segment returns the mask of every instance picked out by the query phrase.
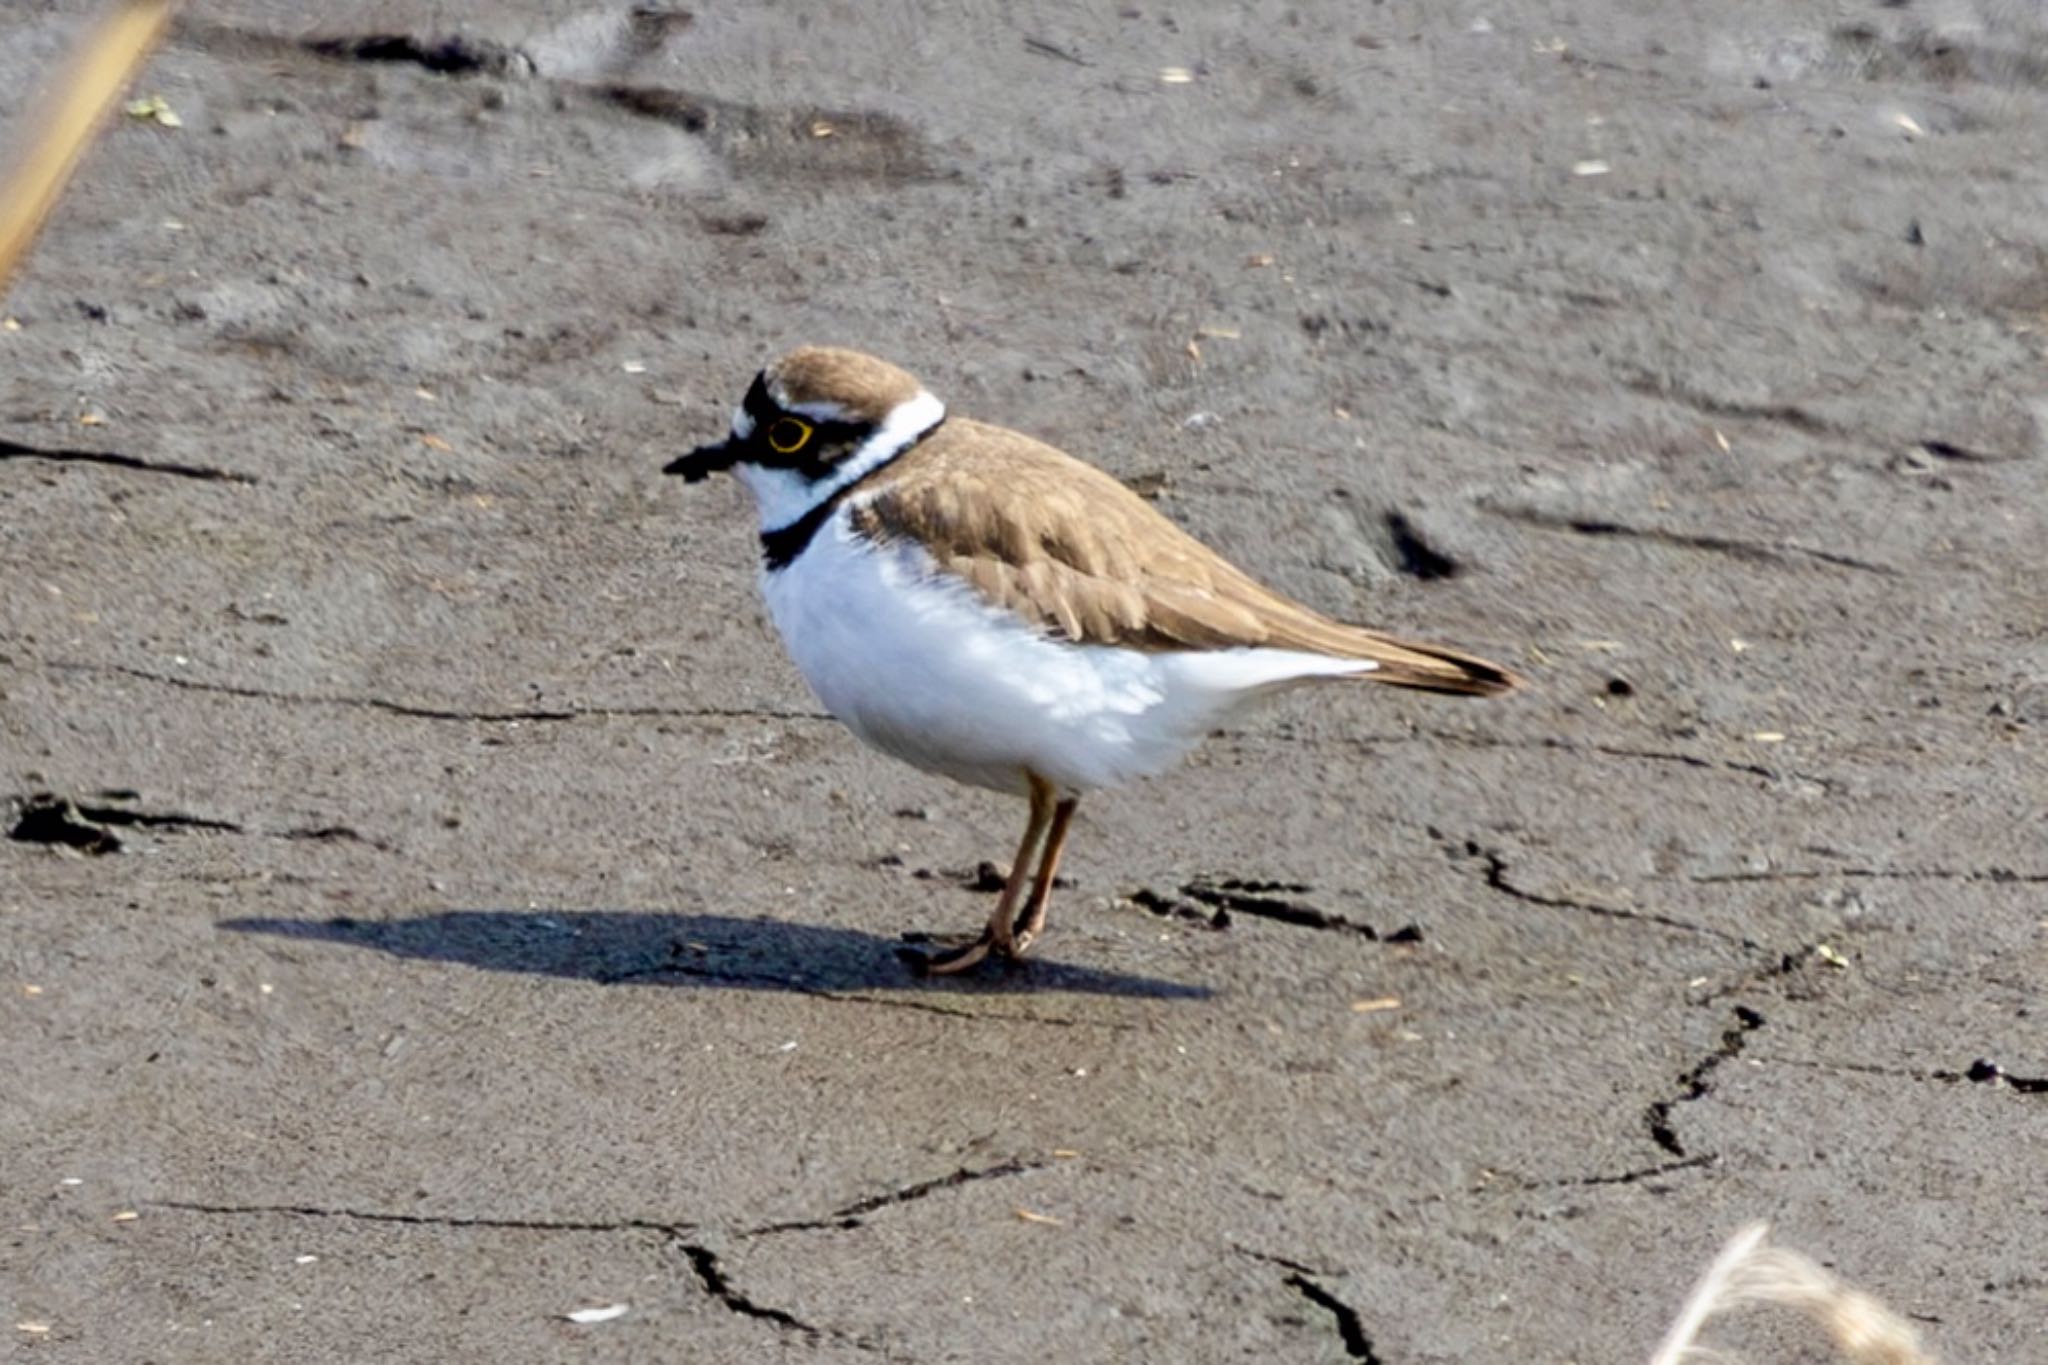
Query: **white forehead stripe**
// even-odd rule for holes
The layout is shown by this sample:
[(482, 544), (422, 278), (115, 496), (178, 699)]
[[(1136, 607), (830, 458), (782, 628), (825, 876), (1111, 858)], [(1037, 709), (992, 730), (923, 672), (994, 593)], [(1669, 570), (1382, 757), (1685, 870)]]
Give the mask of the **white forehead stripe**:
[(743, 442), (751, 436), (755, 426), (754, 418), (745, 409), (743, 405), (735, 408), (731, 423), (731, 435), (735, 440)]
[(821, 400), (797, 404), (784, 404), (785, 410), (820, 423), (844, 421), (849, 411), (839, 403), (827, 400)]

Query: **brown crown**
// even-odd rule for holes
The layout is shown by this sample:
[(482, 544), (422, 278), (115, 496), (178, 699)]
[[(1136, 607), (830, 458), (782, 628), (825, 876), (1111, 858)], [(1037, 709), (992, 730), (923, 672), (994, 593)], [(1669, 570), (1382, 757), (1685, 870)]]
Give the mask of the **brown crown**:
[(849, 421), (879, 423), (901, 404), (915, 397), (921, 388), (916, 378), (893, 364), (858, 351), (829, 347), (807, 346), (790, 351), (767, 366), (766, 377), (771, 395), (784, 407), (821, 402), (838, 403)]

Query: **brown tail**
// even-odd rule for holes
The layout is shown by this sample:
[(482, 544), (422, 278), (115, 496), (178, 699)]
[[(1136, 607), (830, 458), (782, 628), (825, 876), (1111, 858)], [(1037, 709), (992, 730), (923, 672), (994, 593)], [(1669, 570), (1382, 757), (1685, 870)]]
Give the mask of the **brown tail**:
[(1449, 694), (1487, 696), (1511, 691), (1524, 681), (1511, 671), (1476, 656), (1429, 644), (1408, 641), (1362, 629), (1353, 632), (1356, 656), (1371, 659), (1380, 666), (1373, 671), (1357, 675), (1363, 681)]

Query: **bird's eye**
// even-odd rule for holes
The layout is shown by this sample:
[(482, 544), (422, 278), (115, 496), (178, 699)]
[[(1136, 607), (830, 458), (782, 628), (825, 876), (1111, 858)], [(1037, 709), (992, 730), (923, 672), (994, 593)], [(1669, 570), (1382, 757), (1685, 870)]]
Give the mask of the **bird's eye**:
[(812, 436), (814, 428), (808, 423), (794, 417), (783, 417), (776, 420), (768, 429), (767, 440), (772, 449), (780, 454), (787, 455), (793, 454), (802, 449)]

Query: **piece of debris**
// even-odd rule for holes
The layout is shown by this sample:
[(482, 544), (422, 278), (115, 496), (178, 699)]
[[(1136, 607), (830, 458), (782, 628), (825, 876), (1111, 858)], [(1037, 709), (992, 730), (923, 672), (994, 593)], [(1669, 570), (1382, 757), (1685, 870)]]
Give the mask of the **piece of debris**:
[(628, 1313), (630, 1306), (622, 1302), (599, 1306), (589, 1307), (570, 1311), (561, 1315), (563, 1320), (579, 1325), (588, 1325), (614, 1320)]
[(181, 128), (184, 122), (160, 93), (153, 93), (147, 96), (133, 100), (124, 106), (124, 111), (130, 118), (152, 121), (161, 126), (173, 129)]
[(1037, 1224), (1058, 1226), (1063, 1225), (1063, 1220), (1055, 1216), (1039, 1213), (1023, 1208), (1015, 1209), (1016, 1216), (1022, 1221)]
[(1352, 1012), (1362, 1014), (1388, 1011), (1400, 1008), (1402, 1003), (1398, 997), (1385, 996), (1354, 1001), (1351, 1006)]
[(1848, 1361), (1861, 1365), (1932, 1365), (1911, 1325), (1881, 1302), (1855, 1289), (1804, 1255), (1767, 1243), (1768, 1223), (1758, 1222), (1746, 1227), (1730, 1240), (1703, 1276), (1651, 1360), (1651, 1365), (1673, 1365), (1710, 1354), (1697, 1341), (1707, 1320), (1735, 1308), (1759, 1304), (1783, 1305), (1803, 1312), (1826, 1332)]
[(1610, 164), (1604, 160), (1594, 159), (1587, 159), (1576, 162), (1572, 168), (1572, 175), (1579, 177), (1594, 177), (1609, 174), (1611, 170)]
[(1188, 68), (1175, 66), (1161, 69), (1159, 76), (1160, 82), (1166, 84), (1184, 84), (1191, 83), (1194, 79), (1194, 72)]
[(1125, 479), (1124, 482), (1131, 490), (1147, 500), (1156, 500), (1170, 485), (1170, 477), (1163, 469), (1138, 473)]

